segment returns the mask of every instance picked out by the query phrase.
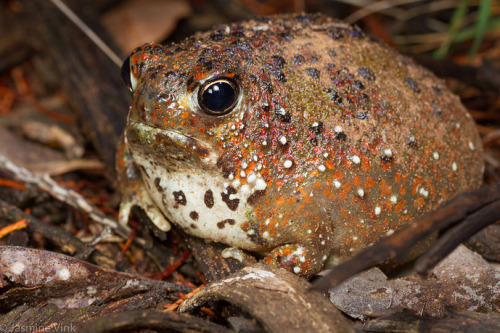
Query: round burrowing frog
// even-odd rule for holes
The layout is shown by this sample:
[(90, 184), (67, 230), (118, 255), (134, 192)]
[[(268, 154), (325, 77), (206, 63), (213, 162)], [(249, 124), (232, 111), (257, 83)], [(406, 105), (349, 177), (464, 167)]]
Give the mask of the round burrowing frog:
[(259, 254), (263, 261), (307, 277), (317, 273), (326, 262), (338, 263), (354, 255), (367, 246), (460, 193), (479, 187), (482, 178), (483, 164), (481, 141), (472, 120), (457, 98), (433, 74), (352, 26), (323, 16), (303, 14), (262, 18), (221, 27), (195, 35), (177, 44), (165, 45), (147, 44), (135, 50), (123, 66), (123, 73), (134, 96), (117, 161), (123, 200), (120, 209), (120, 220), (126, 224), (131, 206), (140, 205), (160, 230), (169, 230), (171, 222), (189, 234)]

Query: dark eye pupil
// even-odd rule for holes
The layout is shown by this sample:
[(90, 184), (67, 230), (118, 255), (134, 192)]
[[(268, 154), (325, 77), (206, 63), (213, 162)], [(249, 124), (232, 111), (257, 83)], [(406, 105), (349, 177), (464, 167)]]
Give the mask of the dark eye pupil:
[(237, 85), (225, 79), (212, 82), (208, 84), (200, 91), (199, 102), (200, 106), (209, 114), (220, 115), (230, 112), (236, 103), (238, 91)]

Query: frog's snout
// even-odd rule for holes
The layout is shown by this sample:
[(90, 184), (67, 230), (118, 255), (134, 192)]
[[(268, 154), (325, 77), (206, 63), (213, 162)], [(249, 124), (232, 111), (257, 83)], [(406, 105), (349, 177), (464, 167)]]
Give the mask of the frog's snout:
[(198, 140), (176, 131), (162, 129), (150, 126), (140, 122), (130, 121), (128, 125), (125, 133), (128, 144), (132, 146), (144, 147), (149, 151), (154, 152), (158, 151), (164, 156), (172, 157), (181, 160), (196, 156), (201, 161), (205, 163), (215, 164), (217, 157), (210, 146)]

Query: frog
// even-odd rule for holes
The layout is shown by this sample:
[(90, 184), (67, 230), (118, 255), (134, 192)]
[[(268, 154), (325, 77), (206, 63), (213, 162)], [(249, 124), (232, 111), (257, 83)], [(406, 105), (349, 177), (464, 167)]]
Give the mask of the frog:
[(326, 264), (337, 265), (459, 194), (480, 187), (484, 170), (481, 141), (473, 120), (458, 98), (433, 73), (352, 25), (323, 15), (302, 13), (264, 17), (216, 27), (211, 31), (197, 33), (180, 42), (163, 45), (148, 43), (134, 50), (122, 67), (122, 74), (134, 97), (117, 155), (117, 167), (122, 198), (118, 220), (127, 223), (132, 206), (140, 206), (160, 230), (168, 231), (173, 225), (190, 235), (227, 245), (226, 257), (233, 250), (254, 254), (264, 263), (307, 277), (317, 274)]

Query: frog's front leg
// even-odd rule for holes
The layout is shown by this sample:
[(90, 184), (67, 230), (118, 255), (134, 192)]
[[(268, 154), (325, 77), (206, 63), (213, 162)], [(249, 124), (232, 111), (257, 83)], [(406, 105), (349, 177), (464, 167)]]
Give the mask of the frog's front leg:
[(127, 148), (126, 140), (122, 134), (118, 150), (116, 162), (119, 186), (122, 196), (119, 211), (119, 221), (122, 225), (126, 225), (129, 219), (131, 210), (133, 206), (138, 206), (142, 208), (151, 220), (161, 231), (166, 231), (170, 230), (171, 226), (146, 189), (140, 170), (134, 162)]

